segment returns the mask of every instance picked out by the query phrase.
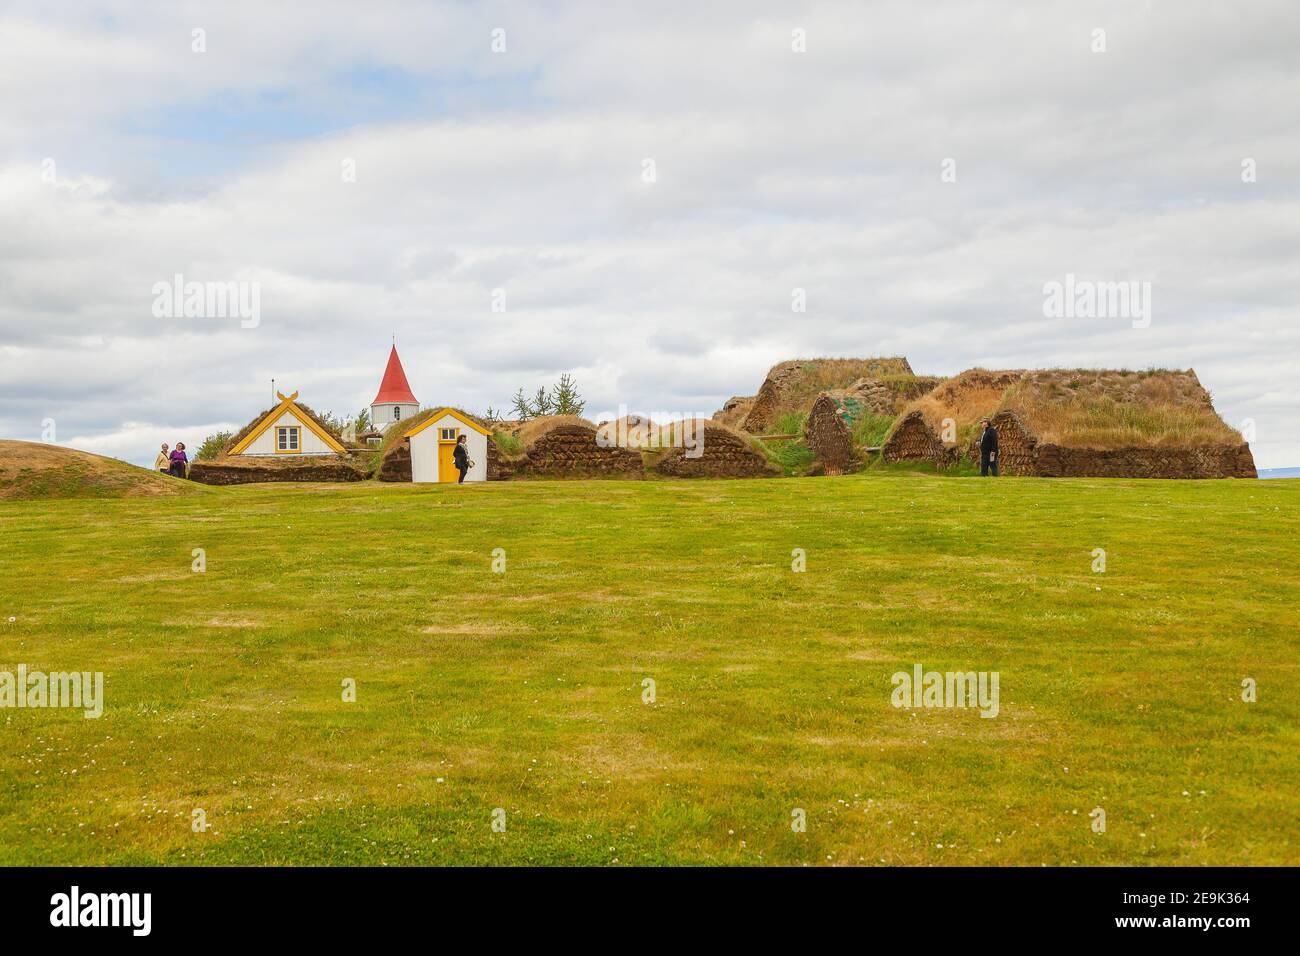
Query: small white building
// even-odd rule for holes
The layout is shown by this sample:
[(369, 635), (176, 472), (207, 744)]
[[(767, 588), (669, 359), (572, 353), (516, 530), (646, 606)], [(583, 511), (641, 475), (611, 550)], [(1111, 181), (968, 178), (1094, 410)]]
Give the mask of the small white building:
[(299, 393), (295, 392), (287, 397), (277, 392), (281, 403), (267, 414), (227, 453), (231, 456), (270, 456), (293, 455), (318, 456), (322, 455), (339, 456), (346, 455), (347, 451), (338, 440), (295, 403)]
[(471, 465), (466, 475), (465, 482), (487, 480), (487, 461), (490, 432), (476, 422), (452, 408), (444, 408), (413, 427), (404, 436), (410, 443), (412, 481), (418, 483), (457, 482), (460, 475), (454, 465), (454, 449), (460, 436), (465, 434), (468, 454)]
[(411, 390), (394, 344), (391, 350), (387, 365), (377, 394), (371, 406), (371, 424), (374, 429), (381, 432), (393, 424), (411, 418), (419, 412), (419, 405)]

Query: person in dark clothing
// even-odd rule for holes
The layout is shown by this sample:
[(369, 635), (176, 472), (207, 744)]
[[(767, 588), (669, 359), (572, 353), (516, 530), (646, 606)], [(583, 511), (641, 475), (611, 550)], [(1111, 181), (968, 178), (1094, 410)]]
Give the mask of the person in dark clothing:
[(980, 420), (983, 427), (979, 442), (980, 452), (980, 476), (987, 476), (990, 471), (995, 478), (999, 475), (998, 457), (998, 438), (996, 430), (992, 427), (988, 418)]
[(468, 460), (467, 443), (466, 435), (460, 435), (453, 453), (454, 464), (459, 473), (458, 483), (463, 483), (467, 473), (472, 463)]

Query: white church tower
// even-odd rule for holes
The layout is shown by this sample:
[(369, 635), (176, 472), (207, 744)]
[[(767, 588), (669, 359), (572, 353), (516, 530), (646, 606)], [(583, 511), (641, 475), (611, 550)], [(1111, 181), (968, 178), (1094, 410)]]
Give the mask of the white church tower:
[(411, 390), (394, 344), (392, 348), (378, 393), (371, 405), (371, 417), (372, 429), (383, 431), (393, 424), (414, 416), (419, 410), (419, 405)]

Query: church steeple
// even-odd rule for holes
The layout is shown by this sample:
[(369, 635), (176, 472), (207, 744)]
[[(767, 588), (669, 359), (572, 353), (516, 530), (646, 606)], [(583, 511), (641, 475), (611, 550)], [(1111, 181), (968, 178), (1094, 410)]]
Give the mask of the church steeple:
[(419, 411), (419, 405), (410, 387), (394, 344), (391, 349), (386, 368), (376, 397), (372, 403), (371, 410), (372, 427), (382, 431), (394, 422), (411, 417)]
[(411, 390), (395, 346), (393, 344), (378, 393), (371, 405), (393, 403), (419, 405)]

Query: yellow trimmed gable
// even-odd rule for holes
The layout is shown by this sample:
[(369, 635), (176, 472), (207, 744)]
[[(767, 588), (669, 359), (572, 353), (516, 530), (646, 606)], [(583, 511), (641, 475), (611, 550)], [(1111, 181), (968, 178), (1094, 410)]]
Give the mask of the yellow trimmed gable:
[(462, 413), (451, 407), (446, 407), (434, 413), (417, 425), (403, 433), (403, 438), (409, 438), (419, 433), (447, 415), (450, 415), (467, 427), (485, 436), (490, 436), (491, 432)]
[(336, 439), (296, 405), (295, 401), (299, 394), (296, 390), (292, 395), (287, 397), (277, 391), (277, 396), (282, 402), (264, 417), (228, 454), (233, 455), (241, 454), (263, 434), (286, 412), (290, 414), (316, 435), (332, 450), (339, 454), (347, 454), (346, 450)]

